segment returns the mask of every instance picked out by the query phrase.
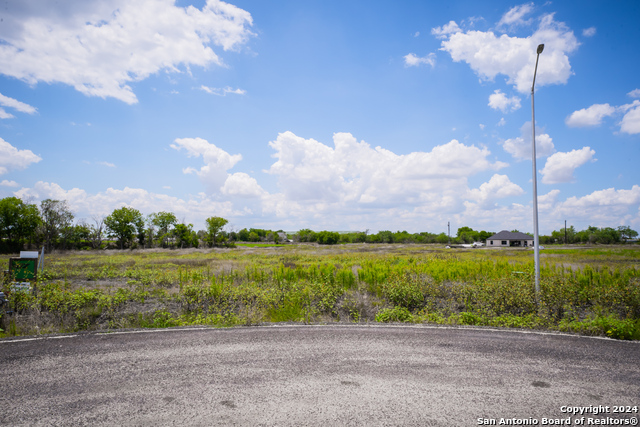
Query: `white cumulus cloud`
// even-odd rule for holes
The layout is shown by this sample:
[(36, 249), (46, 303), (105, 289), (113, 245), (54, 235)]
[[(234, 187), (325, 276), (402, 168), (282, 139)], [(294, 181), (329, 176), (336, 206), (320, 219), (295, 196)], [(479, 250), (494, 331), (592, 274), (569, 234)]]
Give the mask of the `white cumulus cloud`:
[(13, 187), (19, 187), (19, 184), (16, 182), (12, 180), (11, 181), (7, 180), (4, 180), (0, 181), (0, 186)]
[(569, 152), (558, 152), (548, 157), (544, 167), (540, 172), (542, 176), (542, 182), (546, 184), (565, 183), (570, 182), (575, 180), (574, 173), (575, 169), (590, 161), (596, 161), (593, 157), (596, 152), (589, 147), (584, 147), (579, 150), (573, 150)]
[(154, 212), (165, 211), (173, 212), (179, 218), (185, 217), (188, 221), (196, 223), (196, 227), (203, 227), (205, 219), (213, 214), (225, 217), (246, 215), (244, 211), (234, 209), (230, 201), (215, 201), (203, 194), (189, 199), (182, 199), (162, 194), (150, 192), (144, 189), (127, 187), (120, 189), (109, 188), (104, 191), (89, 195), (84, 189), (74, 188), (67, 190), (55, 183), (39, 181), (31, 188), (23, 188), (13, 193), (22, 199), (29, 198), (40, 201), (48, 198), (68, 201), (72, 210), (79, 218), (97, 215), (108, 215), (115, 209), (125, 206), (129, 206), (139, 210), (146, 215)]
[(486, 170), (496, 170), (507, 166), (501, 162), (491, 163), (488, 159), (489, 149), (465, 145), (455, 140), (435, 147), (429, 152), (414, 152), (404, 155), (398, 155), (381, 147), (373, 148), (364, 141), (358, 142), (350, 133), (335, 133), (333, 139), (334, 147), (330, 147), (315, 140), (301, 138), (289, 131), (278, 135), (277, 139), (268, 144), (277, 152), (273, 155), (277, 160), (267, 172), (278, 176), (278, 183), (287, 200), (313, 203), (318, 201), (349, 204), (355, 207), (367, 205), (377, 208), (399, 203), (414, 206), (429, 201), (441, 203), (448, 197), (452, 197), (456, 191), (465, 190), (467, 177)]
[(507, 76), (507, 82), (513, 85), (521, 93), (530, 92), (536, 58), (536, 48), (539, 43), (545, 43), (545, 49), (541, 57), (536, 79), (537, 85), (562, 84), (567, 82), (572, 73), (568, 55), (577, 49), (579, 44), (573, 32), (564, 23), (555, 21), (553, 14), (543, 15), (535, 33), (525, 38), (509, 36), (505, 34), (498, 36), (493, 32), (472, 31), (448, 33), (441, 44), (441, 50), (449, 53), (455, 62), (465, 61), (483, 80), (492, 80), (499, 74)]
[(527, 3), (522, 5), (516, 6), (512, 8), (502, 16), (501, 20), (497, 23), (498, 27), (506, 26), (521, 25), (525, 25), (530, 23), (530, 21), (526, 21), (522, 18), (527, 15), (533, 11), (533, 3)]
[(0, 33), (0, 73), (22, 80), (32, 85), (41, 82), (66, 84), (89, 96), (112, 97), (130, 104), (136, 103), (137, 99), (130, 84), (142, 80), (162, 69), (177, 72), (180, 66), (207, 66), (211, 64), (224, 65), (212, 47), (218, 47), (225, 51), (240, 48), (251, 36), (252, 17), (248, 12), (218, 0), (208, 0), (202, 8), (176, 6), (174, 0), (87, 0), (80, 2), (45, 2), (34, 0), (22, 0), (3, 10), (3, 23)]
[(505, 113), (509, 111), (515, 111), (521, 108), (521, 99), (516, 96), (510, 98), (506, 96), (503, 92), (499, 90), (495, 90), (493, 94), (489, 96), (489, 105), (492, 109), (499, 110)]
[(629, 134), (640, 134), (640, 101), (636, 100), (633, 104), (622, 106), (622, 110), (626, 112), (622, 119), (620, 123), (620, 131)]
[(419, 57), (412, 53), (408, 53), (404, 58), (405, 66), (407, 67), (414, 66), (418, 66), (422, 64), (430, 65), (431, 67), (435, 67), (436, 56), (433, 52), (424, 57)]
[(629, 190), (616, 190), (612, 188), (596, 191), (588, 195), (581, 197), (571, 197), (566, 200), (563, 207), (570, 207), (577, 210), (594, 207), (615, 206), (627, 206), (640, 203), (640, 185), (635, 185)]
[(585, 37), (591, 37), (595, 35), (597, 30), (596, 31), (596, 27), (591, 27), (587, 28), (582, 31), (582, 35)]
[(565, 120), (566, 124), (571, 127), (583, 127), (600, 125), (604, 117), (612, 116), (616, 112), (616, 108), (611, 106), (607, 103), (605, 104), (595, 104), (587, 108), (575, 111)]
[(267, 194), (257, 182), (257, 180), (245, 173), (240, 172), (229, 175), (221, 189), (221, 192), (226, 195), (233, 196), (247, 197), (249, 198), (260, 197)]
[(622, 225), (629, 225), (637, 230), (640, 224), (640, 185), (633, 185), (632, 189), (620, 189), (610, 188), (596, 191), (582, 197), (573, 196), (558, 204), (551, 210), (551, 214), (557, 217), (568, 217), (587, 225), (591, 225), (599, 227)]
[(479, 188), (470, 190), (468, 193), (469, 198), (477, 202), (483, 207), (487, 208), (494, 204), (496, 199), (522, 195), (524, 191), (521, 187), (511, 181), (507, 175), (494, 174), (488, 182), (481, 184)]
[[(276, 177), (278, 188), (273, 194), (265, 191), (254, 177), (242, 172), (229, 172), (241, 159), (240, 154), (232, 155), (201, 138), (186, 138), (175, 140), (171, 147), (204, 162), (202, 169), (190, 168), (208, 188), (206, 167), (217, 167), (223, 171), (214, 191), (191, 196), (175, 197), (138, 188), (107, 189), (91, 194), (80, 188), (66, 189), (55, 183), (40, 181), (31, 187), (12, 190), (14, 195), (36, 201), (47, 198), (67, 200), (78, 218), (106, 215), (123, 206), (131, 206), (146, 214), (161, 211), (169, 211), (203, 229), (205, 218), (216, 214), (242, 226), (291, 229), (310, 228), (318, 229), (379, 230), (388, 228), (435, 232), (446, 231), (447, 220), (457, 224), (476, 224), (474, 228), (491, 230), (512, 229), (531, 230), (531, 205), (516, 203), (525, 192), (505, 174), (493, 172), (490, 179), (475, 188), (469, 188), (468, 181), (471, 176), (501, 169), (507, 164), (491, 161), (492, 156), (488, 149), (464, 144), (454, 140), (438, 145), (427, 151), (397, 154), (388, 149), (372, 146), (348, 133), (335, 133), (331, 146), (284, 131), (269, 144), (273, 150), (273, 162), (266, 172)], [(584, 197), (561, 200), (559, 189), (539, 196), (542, 231), (555, 229), (557, 218), (567, 218), (580, 229), (588, 225), (609, 226), (613, 224), (639, 226), (640, 185), (629, 190), (601, 190)], [(573, 165), (573, 169), (586, 160), (594, 160), (589, 146), (577, 152), (586, 152), (584, 159), (565, 152), (559, 163)], [(0, 181), (2, 187), (21, 187), (13, 181)]]
[[(595, 104), (587, 108), (575, 111), (564, 121), (567, 125), (573, 127), (583, 127), (600, 125), (605, 117), (609, 117), (622, 114), (624, 115), (619, 123), (621, 132), (629, 134), (636, 134), (640, 133), (640, 100), (634, 100), (632, 103), (619, 106), (612, 106), (608, 104)], [(627, 94), (633, 96), (634, 92), (638, 89)]]
[(36, 163), (42, 160), (42, 159), (30, 150), (20, 150), (13, 146), (8, 142), (1, 138), (0, 139), (0, 175), (7, 173), (11, 170), (21, 170), (26, 168), (33, 163)]
[(433, 28), (431, 32), (435, 36), (440, 39), (446, 39), (449, 35), (457, 33), (462, 31), (458, 25), (455, 21), (450, 21), (449, 23), (444, 25), (440, 27)]
[(242, 155), (238, 154), (233, 155), (201, 138), (177, 138), (170, 147), (179, 151), (183, 149), (187, 152), (188, 157), (198, 157), (202, 156), (205, 165), (198, 170), (189, 167), (182, 170), (185, 173), (193, 173), (197, 175), (205, 186), (209, 194), (221, 194), (245, 197), (257, 197), (264, 194), (264, 190), (260, 187), (255, 179), (244, 173), (239, 173), (229, 174), (227, 171), (235, 166), (238, 162), (242, 160)]
[[(531, 122), (525, 122), (525, 124), (520, 128), (521, 136), (519, 137), (508, 139), (502, 142), (503, 149), (517, 159), (531, 159), (532, 155), (531, 136)], [(556, 150), (552, 139), (548, 134), (542, 132), (536, 126), (536, 158), (545, 157), (550, 155)]]

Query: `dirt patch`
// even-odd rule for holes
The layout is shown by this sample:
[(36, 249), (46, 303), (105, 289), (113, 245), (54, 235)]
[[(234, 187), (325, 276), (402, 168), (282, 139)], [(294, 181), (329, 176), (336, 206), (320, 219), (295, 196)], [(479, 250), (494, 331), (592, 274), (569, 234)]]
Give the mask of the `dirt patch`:
[(104, 291), (115, 290), (119, 288), (128, 287), (127, 279), (111, 279), (89, 280), (73, 280), (68, 282), (70, 285), (71, 290), (99, 290)]

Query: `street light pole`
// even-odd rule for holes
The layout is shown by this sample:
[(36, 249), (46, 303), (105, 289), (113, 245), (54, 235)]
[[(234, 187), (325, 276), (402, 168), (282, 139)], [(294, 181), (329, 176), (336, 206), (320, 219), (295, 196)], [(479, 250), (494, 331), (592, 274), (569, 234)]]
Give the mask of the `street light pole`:
[(534, 92), (534, 88), (539, 56), (542, 52), (544, 48), (544, 43), (537, 46), (537, 54), (531, 91), (532, 111), (532, 160), (533, 182), (533, 212), (534, 234), (534, 248), (535, 270), (535, 285), (536, 301), (539, 302), (540, 288), (539, 282), (540, 280), (540, 268), (539, 245), (538, 218), (537, 189), (536, 153), (535, 134)]

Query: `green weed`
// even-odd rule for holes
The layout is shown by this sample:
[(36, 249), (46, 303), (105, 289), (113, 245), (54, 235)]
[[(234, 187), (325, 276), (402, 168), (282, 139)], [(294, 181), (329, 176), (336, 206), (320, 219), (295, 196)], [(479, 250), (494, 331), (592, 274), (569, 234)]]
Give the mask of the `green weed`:
[(414, 317), (411, 313), (406, 307), (397, 306), (393, 308), (382, 309), (376, 316), (375, 319), (378, 322), (388, 323), (391, 322), (414, 322)]
[(419, 322), (560, 330), (623, 339), (638, 339), (640, 312), (640, 249), (611, 247), (544, 251), (542, 257), (539, 304), (534, 291), (532, 253), (525, 250), (448, 250), (426, 245), (394, 245), (380, 251), (379, 246), (362, 244), (327, 247), (299, 245), (242, 247), (220, 250), (105, 251), (52, 254), (47, 260), (47, 270), (32, 293), (11, 292), (4, 288), (15, 314), (2, 317), (4, 335), (129, 327), (164, 327), (198, 324), (221, 326), (287, 321), (301, 322), (340, 321)]

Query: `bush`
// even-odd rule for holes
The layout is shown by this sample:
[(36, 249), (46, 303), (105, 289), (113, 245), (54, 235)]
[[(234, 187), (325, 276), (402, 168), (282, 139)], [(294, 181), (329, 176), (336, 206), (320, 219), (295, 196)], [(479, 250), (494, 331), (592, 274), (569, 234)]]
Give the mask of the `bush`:
[(396, 306), (403, 307), (409, 310), (413, 310), (424, 305), (424, 296), (417, 279), (408, 275), (400, 276), (394, 273), (390, 276), (386, 282), (382, 284), (382, 294), (391, 302)]
[(390, 309), (383, 309), (376, 315), (375, 320), (378, 322), (386, 323), (393, 322), (414, 322), (414, 316), (406, 308), (398, 306)]
[(317, 234), (317, 242), (320, 244), (332, 245), (338, 243), (340, 239), (340, 234), (336, 232), (322, 231), (318, 233)]
[(625, 340), (636, 340), (640, 339), (640, 320), (635, 319), (626, 319), (622, 320), (611, 315), (609, 316), (599, 316), (581, 321), (577, 320), (570, 320), (564, 319), (558, 324), (558, 329), (562, 331), (576, 332), (589, 335), (605, 335), (611, 338)]

